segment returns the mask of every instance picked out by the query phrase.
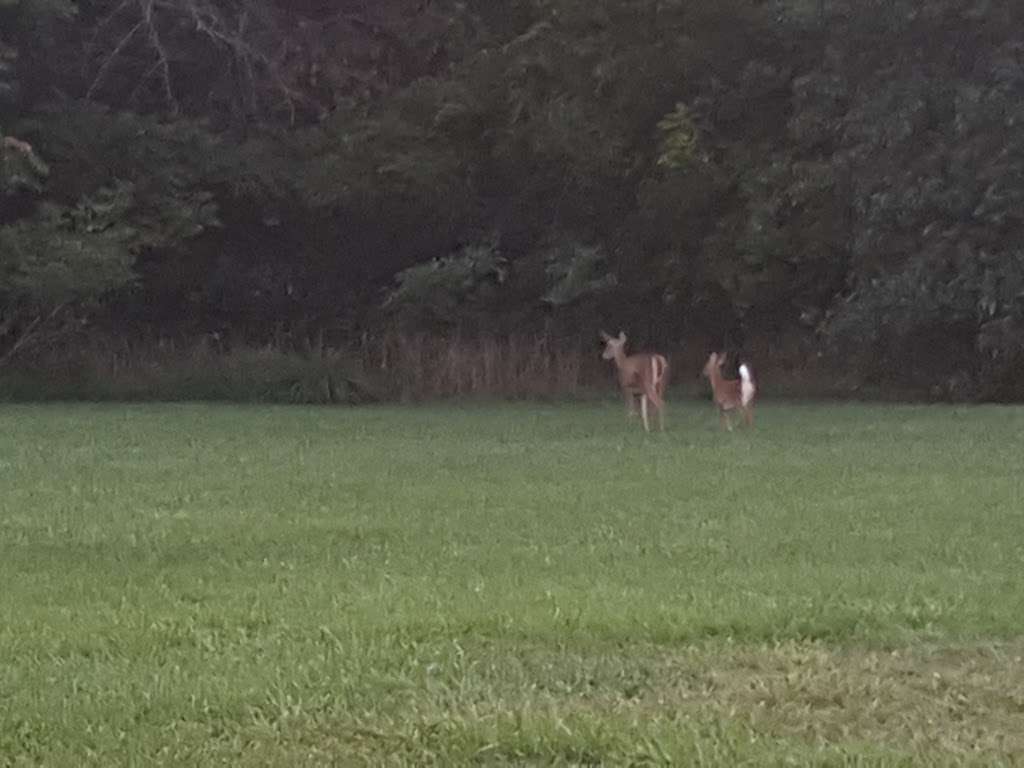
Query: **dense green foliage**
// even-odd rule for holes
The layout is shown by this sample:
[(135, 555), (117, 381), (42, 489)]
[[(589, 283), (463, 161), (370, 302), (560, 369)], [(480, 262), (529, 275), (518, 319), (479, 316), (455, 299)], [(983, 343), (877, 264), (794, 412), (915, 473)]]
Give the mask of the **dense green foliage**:
[(763, 406), (755, 432), (722, 433), (710, 405), (674, 403), (667, 432), (646, 436), (610, 401), (591, 405), (348, 409), (187, 406), (0, 407), (0, 687), (0, 763), (60, 765), (632, 765), (1014, 764), (1024, 758), (1020, 713), (1024, 701), (1021, 479), (1024, 468), (1024, 411), (1003, 407)]
[[(103, 297), (90, 314), (108, 333), (191, 339), (210, 332), (233, 342), (302, 344), (323, 334), (336, 345), (391, 321), (437, 331), (471, 327), (498, 334), (544, 328), (561, 336), (590, 335), (599, 323), (630, 328), (642, 341), (667, 345), (695, 339), (737, 347), (756, 340), (797, 337), (807, 350), (829, 351), (868, 378), (923, 382), (949, 394), (1017, 395), (1024, 307), (1024, 6), (1012, 0), (721, 0), (546, 0), (341, 3), (327, 13), (318, 4), (260, 0), (242, 5), (214, 0), (52, 2), (3, 0), (0, 9), (0, 132), (33, 147), (33, 160), (5, 146), (0, 172), (4, 270), (21, 275), (26, 243), (56, 237), (52, 260), (79, 276), (92, 271), (100, 252), (110, 255), (101, 279), (82, 286), (74, 304)], [(112, 193), (124, 197), (114, 229), (70, 229), (64, 211), (80, 211)], [(33, 296), (3, 342), (9, 347), (46, 302)], [(25, 302), (0, 280), (5, 314)], [(52, 255), (28, 248), (29, 258), (49, 260)]]

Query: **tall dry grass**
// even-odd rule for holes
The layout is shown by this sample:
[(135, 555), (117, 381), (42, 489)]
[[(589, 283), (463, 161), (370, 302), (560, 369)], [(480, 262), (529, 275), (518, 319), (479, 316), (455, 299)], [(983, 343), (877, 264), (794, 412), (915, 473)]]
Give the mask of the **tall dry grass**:
[(208, 339), (184, 344), (168, 340), (146, 343), (92, 337), (25, 359), (0, 371), (0, 397), (10, 400), (73, 399), (102, 400), (196, 400), (299, 403), (355, 403), (376, 400), (415, 401), (468, 396), (514, 398), (577, 396), (596, 387), (610, 386), (609, 372), (592, 347), (555, 342), (549, 335), (497, 337), (458, 334), (451, 337), (421, 333), (384, 332), (336, 348), (318, 342), (299, 350), (275, 344), (225, 347)]
[(558, 342), (546, 334), (503, 337), (458, 335), (446, 337), (424, 333), (406, 333), (391, 332), (363, 339), (358, 349), (359, 363), (370, 379), (376, 381), (382, 394), (389, 399), (429, 399), (472, 396), (492, 396), (514, 398), (577, 395), (600, 384), (606, 372), (594, 349), (582, 349), (582, 344)]

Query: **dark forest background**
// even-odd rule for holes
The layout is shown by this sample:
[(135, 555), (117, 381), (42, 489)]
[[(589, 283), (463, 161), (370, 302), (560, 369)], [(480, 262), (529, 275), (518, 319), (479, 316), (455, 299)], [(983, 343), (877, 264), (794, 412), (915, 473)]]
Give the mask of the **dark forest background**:
[(777, 390), (838, 394), (875, 391), (945, 399), (1012, 399), (1024, 394), (1024, 3), (1013, 0), (148, 0), (0, 0), (0, 392), (11, 397), (214, 397), (333, 401), (482, 392), (525, 395), (572, 391), (611, 377), (597, 359), (597, 329), (627, 330), (636, 348), (659, 348), (672, 356), (678, 382), (691, 383), (711, 347), (743, 353)]

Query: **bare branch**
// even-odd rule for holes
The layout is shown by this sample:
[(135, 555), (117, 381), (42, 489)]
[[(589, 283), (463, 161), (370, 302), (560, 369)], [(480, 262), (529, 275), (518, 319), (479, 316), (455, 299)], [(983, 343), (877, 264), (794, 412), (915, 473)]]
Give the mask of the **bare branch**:
[(157, 54), (161, 72), (165, 95), (173, 115), (177, 115), (180, 110), (179, 104), (174, 96), (170, 73), (169, 57), (160, 37), (154, 22), (153, 14), (154, 0), (142, 0), (143, 15), (148, 31), (149, 40)]
[(127, 98), (127, 103), (132, 104), (136, 104), (136, 98), (140, 91), (153, 75), (161, 67), (161, 62), (158, 60), (151, 65), (143, 74)]
[(57, 305), (47, 316), (37, 315), (20, 334), (13, 344), (0, 358), (0, 369), (4, 366), (21, 350), (38, 335), (38, 332), (42, 330), (67, 306), (66, 302)]
[(319, 106), (316, 100), (291, 81), (289, 62), (296, 49), (283, 40), (281, 50), (271, 50), (273, 43), (280, 39), (258, 14), (242, 6), (231, 13), (209, 0), (109, 0), (110, 8), (99, 23), (98, 30), (121, 24), (132, 26), (103, 57), (95, 77), (87, 89), (86, 98), (93, 99), (108, 80), (114, 67), (125, 64), (132, 46), (138, 44), (140, 32), (145, 32), (144, 45), (153, 51), (156, 63), (135, 74), (137, 80), (129, 99), (136, 99), (141, 90), (148, 87), (157, 72), (167, 106), (176, 115), (181, 109), (174, 84), (172, 66), (177, 36), (191, 27), (192, 34), (205, 38), (213, 47), (230, 56), (232, 70), (237, 76), (237, 93), (244, 110), (255, 114), (261, 110), (267, 97), (261, 86), (264, 82), (283, 102), (273, 107), (286, 109), (292, 123), (296, 121), (300, 109)]
[[(104, 60), (86, 93), (85, 98), (92, 99), (96, 91), (102, 84), (109, 71), (141, 30), (145, 28), (147, 39), (157, 58), (156, 65), (147, 70), (133, 94), (146, 82), (155, 70), (159, 70), (166, 100), (173, 114), (177, 114), (181, 110), (173, 91), (170, 68), (170, 57), (159, 33), (154, 15), (154, 0), (138, 0), (138, 9), (141, 17), (118, 42)], [(128, 7), (133, 0), (123, 0), (100, 23), (97, 32), (114, 20), (116, 16)]]
[(99, 36), (114, 20), (122, 11), (129, 7), (133, 0), (122, 0), (119, 4), (101, 19), (97, 23), (90, 36), (89, 41), (86, 46), (86, 50), (90, 56), (95, 46)]
[(246, 42), (242, 35), (248, 20), (244, 14), (240, 21), (238, 34), (230, 34), (223, 29), (223, 20), (206, 8), (201, 8), (192, 0), (188, 0), (187, 7), (197, 30), (206, 35), (212, 40), (229, 48), (243, 64), (250, 79), (254, 84), (253, 62), (258, 62), (264, 67), (274, 83), (284, 96), (289, 110), (291, 123), (294, 123), (296, 115), (296, 103), (304, 103), (308, 100), (299, 92), (289, 86), (281, 76), (278, 68), (272, 59)]
[(95, 91), (101, 84), (103, 79), (110, 68), (131, 41), (134, 36), (143, 27), (143, 21), (139, 20), (124, 36), (117, 44), (103, 63), (92, 83), (87, 90), (85, 97), (87, 100), (91, 99)]

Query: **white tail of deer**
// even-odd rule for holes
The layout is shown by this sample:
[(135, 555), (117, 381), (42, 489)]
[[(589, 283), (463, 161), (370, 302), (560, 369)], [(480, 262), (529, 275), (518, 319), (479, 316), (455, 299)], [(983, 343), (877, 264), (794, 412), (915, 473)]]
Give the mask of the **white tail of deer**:
[(711, 353), (702, 373), (709, 379), (713, 390), (714, 401), (719, 411), (721, 425), (732, 431), (731, 412), (738, 410), (742, 412), (745, 423), (749, 426), (753, 426), (753, 414), (756, 386), (749, 367), (744, 363), (739, 366), (740, 380), (727, 380), (723, 378), (721, 370), (726, 360), (725, 353)]
[(664, 430), (664, 395), (667, 382), (668, 366), (666, 358), (659, 354), (636, 354), (627, 356), (625, 352), (626, 336), (623, 331), (615, 338), (601, 330), (600, 337), (605, 343), (605, 348), (602, 354), (603, 359), (614, 361), (617, 369), (619, 382), (629, 415), (635, 415), (635, 400), (639, 396), (641, 407), (641, 415), (645, 431), (650, 431), (648, 412), (651, 405), (658, 413), (659, 429)]

